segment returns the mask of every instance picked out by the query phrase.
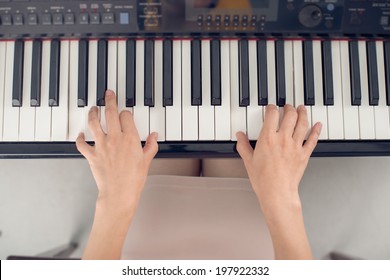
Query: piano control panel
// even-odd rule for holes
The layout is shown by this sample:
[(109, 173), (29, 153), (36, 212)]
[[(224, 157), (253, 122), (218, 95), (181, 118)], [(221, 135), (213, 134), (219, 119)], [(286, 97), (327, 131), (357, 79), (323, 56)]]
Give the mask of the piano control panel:
[(246, 0), (239, 1), (231, 0), (137, 0), (96, 1), (84, 0), (80, 1), (18, 0), (0, 0), (0, 39), (24, 38), (83, 37), (99, 37), (186, 36), (257, 36), (261, 35), (286, 36), (339, 36), (368, 36), (385, 37), (390, 35), (390, 0), (372, 0), (368, 1), (352, 0)]

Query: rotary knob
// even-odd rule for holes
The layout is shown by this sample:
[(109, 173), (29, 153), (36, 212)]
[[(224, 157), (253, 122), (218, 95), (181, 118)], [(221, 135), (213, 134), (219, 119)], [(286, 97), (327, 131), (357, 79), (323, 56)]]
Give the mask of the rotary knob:
[(318, 6), (314, 5), (308, 5), (303, 8), (302, 9), (299, 14), (299, 20), (302, 25), (308, 28), (313, 28), (319, 25), (323, 19), (323, 15), (322, 11)]

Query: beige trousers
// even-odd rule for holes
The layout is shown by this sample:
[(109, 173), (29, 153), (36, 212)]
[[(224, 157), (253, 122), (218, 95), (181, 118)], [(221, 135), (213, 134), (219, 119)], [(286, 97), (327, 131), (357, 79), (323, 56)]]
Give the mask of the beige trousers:
[(217, 177), (232, 178), (248, 178), (248, 176), (244, 165), (242, 159), (237, 159), (154, 159), (150, 168), (149, 175), (165, 175), (188, 176)]

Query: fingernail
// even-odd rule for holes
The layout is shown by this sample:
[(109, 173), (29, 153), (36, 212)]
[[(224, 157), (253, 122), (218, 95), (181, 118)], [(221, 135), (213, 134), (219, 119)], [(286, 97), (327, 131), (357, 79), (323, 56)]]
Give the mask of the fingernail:
[(320, 134), (322, 129), (322, 125), (323, 126), (321, 122), (319, 122), (318, 125), (318, 131), (319, 133), (317, 134)]
[(113, 96), (115, 93), (111, 90), (107, 90), (106, 92), (106, 96)]
[(153, 138), (157, 140), (158, 138), (158, 133), (157, 132), (153, 132), (152, 135)]
[(94, 106), (92, 106), (90, 110), (93, 111), (94, 110), (98, 110), (98, 107)]

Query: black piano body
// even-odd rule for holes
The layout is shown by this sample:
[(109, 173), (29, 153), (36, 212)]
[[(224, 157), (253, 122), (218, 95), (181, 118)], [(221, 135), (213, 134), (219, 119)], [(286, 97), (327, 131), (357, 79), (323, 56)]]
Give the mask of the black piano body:
[[(389, 18), (390, 2), (377, 0), (369, 1), (338, 0), (332, 1), (291, 1), (257, 0), (237, 1), (211, 0), (207, 1), (187, 0), (168, 0), (92, 1), (25, 1), (0, 1), (0, 41), (21, 40), (83, 39), (87, 40), (104, 38), (133, 39), (175, 39), (179, 38), (192, 39), (227, 39), (231, 38), (248, 39), (281, 40), (288, 38), (299, 40), (315, 39), (326, 40), (380, 40), (386, 43), (390, 40), (390, 23)], [(0, 139), (0, 158), (81, 157), (76, 148), (74, 142), (62, 141), (5, 141)], [(159, 143), (159, 152), (157, 157), (167, 158), (180, 157), (238, 157), (235, 141), (164, 141)], [(377, 139), (353, 139), (321, 140), (313, 153), (314, 157), (335, 156), (390, 156), (390, 139)], [(389, 100), (390, 76), (386, 68), (387, 96)], [(254, 147), (256, 141), (250, 141)]]

